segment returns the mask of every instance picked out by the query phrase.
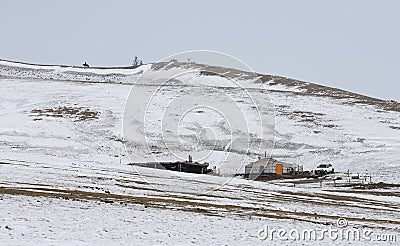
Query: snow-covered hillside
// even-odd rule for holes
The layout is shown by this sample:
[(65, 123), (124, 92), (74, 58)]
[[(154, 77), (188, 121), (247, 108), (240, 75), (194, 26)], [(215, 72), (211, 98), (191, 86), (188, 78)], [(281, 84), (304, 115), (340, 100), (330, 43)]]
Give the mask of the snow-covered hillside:
[[(258, 238), (257, 232), (267, 224), (279, 228), (329, 228), (339, 218), (346, 218), (351, 228), (373, 228), (374, 233), (387, 233), (400, 235), (400, 188), (377, 189), (370, 191), (334, 187), (332, 183), (316, 184), (297, 184), (278, 181), (260, 182), (232, 177), (232, 171), (241, 171), (242, 165), (224, 169), (221, 165), (222, 176), (186, 174), (131, 166), (127, 163), (154, 158), (169, 160), (162, 145), (152, 144), (150, 153), (142, 131), (138, 131), (136, 142), (125, 138), (123, 131), (124, 107), (132, 89), (137, 95), (152, 96), (152, 83), (138, 83), (138, 78), (153, 66), (146, 65), (135, 68), (111, 69), (31, 65), (0, 61), (0, 239), (7, 244), (21, 243), (52, 244), (56, 243), (91, 244), (115, 242), (129, 244), (230, 244), (267, 244)], [(400, 166), (400, 103), (385, 101), (313, 84), (275, 76), (258, 75), (266, 90), (253, 90), (255, 97), (269, 99), (274, 108), (274, 147), (271, 153), (275, 158), (300, 164), (308, 171), (320, 163), (332, 163), (339, 173), (349, 172), (371, 175), (372, 181), (399, 184)], [(221, 148), (217, 148), (215, 154), (202, 159), (217, 167), (226, 154), (232, 154), (233, 160), (251, 162), (264, 152), (249, 153), (229, 147), (222, 140)], [(188, 75), (192, 81), (206, 84), (212, 87), (215, 81), (224, 82), (225, 77), (216, 75), (193, 72)], [(235, 72), (235, 79), (248, 89), (257, 88), (248, 73), (221, 68), (227, 76)], [(177, 70), (197, 70), (198, 64), (183, 68), (159, 64), (153, 71), (174, 74)], [(196, 131), (191, 128), (192, 121), (183, 123), (184, 140), (190, 145)], [(239, 100), (241, 94), (228, 86), (222, 89), (241, 103), (244, 111), (250, 104), (245, 100)], [(206, 111), (199, 111), (197, 116), (189, 119), (203, 119), (205, 124), (216, 117)], [(136, 153), (141, 153), (137, 160), (128, 158), (125, 146), (134, 146)], [(270, 105), (259, 105), (259, 112), (270, 114)], [(166, 98), (177, 92), (165, 90), (160, 94)], [(221, 130), (218, 136), (224, 136), (224, 125), (219, 125)], [(146, 124), (156, 124), (158, 119), (152, 118)], [(186, 149), (178, 149), (179, 154), (186, 155)], [(172, 143), (180, 139), (168, 138)], [(333, 245), (342, 242), (330, 241)], [(222, 96), (219, 103), (224, 103)]]

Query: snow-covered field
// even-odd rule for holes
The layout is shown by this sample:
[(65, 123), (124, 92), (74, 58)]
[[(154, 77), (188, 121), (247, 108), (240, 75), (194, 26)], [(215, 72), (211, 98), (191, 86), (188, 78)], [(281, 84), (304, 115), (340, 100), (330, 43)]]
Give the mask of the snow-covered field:
[[(126, 164), (152, 157), (167, 158), (161, 146), (152, 146), (161, 153), (146, 153), (146, 143), (138, 141), (135, 146), (142, 155), (137, 160), (127, 157), (123, 133), (124, 106), (132, 88), (139, 94), (152, 93), (151, 85), (135, 83), (140, 76), (149, 69), (150, 65), (132, 69), (91, 69), (27, 65), (0, 61), (0, 244), (104, 244), (113, 243), (143, 245), (167, 245), (209, 244), (246, 245), (314, 243), (304, 241), (260, 240), (257, 232), (266, 225), (289, 230), (294, 228), (325, 229), (332, 227), (340, 217), (348, 220), (348, 228), (369, 228), (376, 234), (383, 233), (396, 235), (400, 241), (400, 188), (361, 190), (333, 186), (333, 182), (325, 181), (321, 188), (319, 183), (297, 183), (294, 188), (292, 182), (260, 182), (229, 177), (230, 168), (221, 176), (175, 173), (163, 170), (134, 167)], [(268, 97), (275, 106), (275, 147), (272, 154), (278, 159), (301, 164), (307, 171), (320, 163), (333, 163), (339, 175), (347, 171), (371, 175), (372, 181), (399, 184), (400, 166), (400, 112), (383, 107), (384, 103), (374, 105), (351, 94), (331, 94), (311, 93), (307, 83), (286, 84), (272, 76), (264, 81), (267, 89), (254, 92), (257, 97)], [(214, 165), (229, 152), (223, 148), (204, 159)], [(215, 76), (197, 74), (193, 80), (207, 83), (222, 79)], [(232, 148), (230, 153), (234, 158), (250, 161), (255, 158)], [(181, 126), (188, 144), (194, 131), (188, 121)], [(268, 105), (260, 105), (259, 112), (267, 112)], [(332, 244), (343, 244), (341, 240), (326, 240)], [(228, 88), (223, 89), (234, 96), (240, 96)], [(205, 110), (200, 116), (212, 118)], [(244, 79), (248, 88), (255, 86)], [(167, 90), (160, 94), (169, 96)], [(242, 110), (247, 105), (244, 99)], [(366, 241), (355, 241), (357, 245)], [(173, 142), (179, 139), (169, 138)]]

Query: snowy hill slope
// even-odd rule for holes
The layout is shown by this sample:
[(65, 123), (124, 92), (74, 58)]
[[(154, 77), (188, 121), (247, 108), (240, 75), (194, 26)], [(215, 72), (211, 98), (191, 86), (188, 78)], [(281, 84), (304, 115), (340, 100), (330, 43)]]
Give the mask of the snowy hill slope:
[[(400, 221), (400, 189), (379, 189), (372, 192), (355, 191), (350, 189), (338, 189), (329, 184), (321, 188), (317, 185), (289, 187), (285, 182), (257, 182), (234, 178), (221, 188), (221, 183), (227, 181), (226, 177), (172, 173), (167, 171), (126, 166), (131, 161), (127, 158), (123, 141), (122, 122), (126, 100), (132, 88), (146, 94), (150, 85), (136, 83), (139, 76), (152, 66), (147, 65), (133, 69), (115, 69), (111, 70), (36, 66), (0, 61), (0, 188), (4, 206), (0, 223), (14, 229), (9, 231), (1, 226), (0, 237), (17, 241), (57, 242), (70, 239), (68, 235), (58, 237), (49, 231), (64, 231), (60, 217), (46, 211), (47, 204), (52, 203), (51, 208), (58, 211), (71, 206), (100, 209), (116, 214), (112, 225), (118, 224), (127, 237), (116, 239), (122, 242), (126, 240), (155, 243), (172, 243), (175, 238), (190, 240), (190, 236), (177, 233), (171, 238), (165, 235), (157, 242), (152, 239), (157, 233), (152, 231), (148, 237), (129, 233), (133, 224), (120, 222), (128, 217), (136, 224), (137, 219), (129, 217), (129, 211), (121, 208), (127, 206), (140, 206), (150, 214), (162, 213), (167, 217), (178, 216), (175, 222), (151, 220), (146, 223), (142, 222), (140, 230), (148, 232), (162, 223), (169, 223), (173, 226), (183, 225), (185, 216), (194, 217), (193, 213), (201, 215), (197, 223), (205, 226), (209, 223), (226, 227), (226, 234), (233, 236), (241, 235), (233, 241), (252, 245), (259, 242), (256, 229), (272, 222), (284, 226), (297, 224), (322, 227), (332, 224), (340, 217), (345, 217), (353, 226), (362, 226), (398, 232)], [(274, 76), (260, 75), (275, 109), (275, 147), (272, 154), (276, 158), (304, 165), (305, 170), (313, 168), (319, 163), (332, 162), (338, 172), (369, 173), (375, 182), (399, 183), (400, 151), (400, 104), (392, 101), (385, 101), (300, 81)], [(79, 242), (96, 242), (102, 239), (112, 241), (114, 236), (88, 227), (87, 232), (94, 233), (88, 238), (83, 237), (78, 230), (72, 230)], [(208, 83), (223, 79), (217, 75), (196, 73), (193, 79)], [(194, 241), (206, 243), (220, 242), (218, 235), (213, 239), (199, 233)], [(83, 219), (89, 214), (77, 208), (60, 216), (72, 216)], [(31, 236), (40, 232), (42, 217), (52, 219), (46, 223), (50, 229), (43, 232), (43, 236)], [(10, 211), (15, 211), (27, 220), (38, 225), (29, 228)], [(244, 71), (239, 77), (245, 86), (252, 88), (251, 80)], [(155, 69), (167, 73), (178, 68), (165, 65)], [(233, 155), (240, 159), (247, 154), (232, 149)], [(227, 225), (242, 218), (246, 221), (231, 228)], [(41, 212), (37, 215), (25, 210), (26, 205)], [(60, 202), (57, 198), (76, 200), (76, 205), (71, 205), (71, 201)], [(144, 159), (154, 155), (142, 148)], [(33, 206), (31, 198), (35, 198), (41, 204)], [(221, 216), (221, 221), (217, 222), (209, 216)], [(266, 91), (258, 91), (260, 97), (268, 96)], [(221, 155), (227, 154), (225, 149), (218, 149)], [(208, 161), (212, 165), (217, 163), (211, 157)], [(96, 219), (92, 217), (89, 222), (95, 225)], [(163, 159), (163, 152), (155, 154)], [(105, 225), (104, 230), (113, 230)], [(216, 190), (205, 194), (205, 190)]]

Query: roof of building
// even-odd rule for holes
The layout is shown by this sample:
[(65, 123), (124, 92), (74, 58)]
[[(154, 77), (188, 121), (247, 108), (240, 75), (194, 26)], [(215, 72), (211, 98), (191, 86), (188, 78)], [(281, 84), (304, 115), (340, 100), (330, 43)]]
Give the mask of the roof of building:
[(263, 158), (256, 161), (246, 165), (245, 167), (252, 167), (254, 165), (264, 166), (271, 165), (281, 164), (289, 166), (295, 166), (295, 164), (288, 163), (276, 160), (277, 159), (271, 158)]

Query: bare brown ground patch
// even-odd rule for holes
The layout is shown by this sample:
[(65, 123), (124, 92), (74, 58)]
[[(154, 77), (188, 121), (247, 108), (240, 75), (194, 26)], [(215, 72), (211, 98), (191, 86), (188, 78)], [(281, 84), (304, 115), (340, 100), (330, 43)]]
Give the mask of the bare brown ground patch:
[(72, 107), (62, 106), (64, 107), (49, 108), (39, 109), (35, 109), (31, 110), (31, 116), (36, 118), (33, 119), (36, 120), (41, 120), (43, 116), (44, 117), (63, 118), (69, 118), (74, 120), (75, 122), (82, 121), (97, 119), (99, 118), (100, 113), (83, 107)]
[(372, 105), (384, 110), (400, 112), (400, 103), (392, 100), (384, 100), (366, 96), (359, 94), (350, 92), (343, 90), (330, 87), (302, 81), (297, 80), (283, 77), (271, 75), (267, 75), (259, 74), (262, 82), (269, 82), (270, 85), (278, 85), (276, 84), (284, 85), (290, 87), (296, 87), (305, 91), (303, 92), (287, 92), (292, 94), (301, 95), (306, 95), (320, 97), (326, 97), (336, 99), (351, 99), (346, 103), (353, 104)]

